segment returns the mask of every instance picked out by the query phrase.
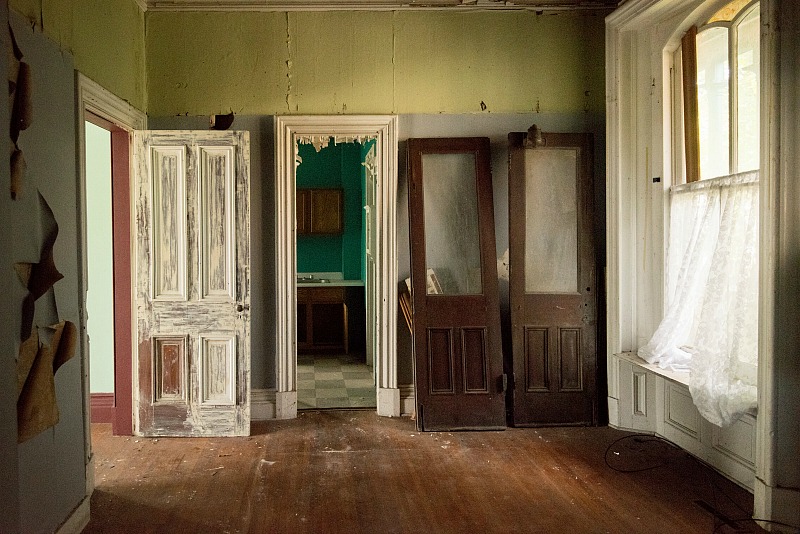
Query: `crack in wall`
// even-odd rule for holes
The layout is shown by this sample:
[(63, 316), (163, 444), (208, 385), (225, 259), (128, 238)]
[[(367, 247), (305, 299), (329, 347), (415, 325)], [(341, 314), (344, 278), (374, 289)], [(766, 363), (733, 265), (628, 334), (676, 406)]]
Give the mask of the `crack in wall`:
[(287, 112), (292, 113), (292, 108), (291, 96), (292, 90), (292, 69), (293, 65), (291, 51), (291, 42), (290, 19), (289, 21), (290, 13), (286, 11), (286, 35), (287, 55), (287, 59), (286, 63), (287, 69), (286, 75), (287, 79), (286, 102), (287, 108)]
[(395, 25), (397, 17), (397, 13), (395, 11), (392, 15), (392, 55), (391, 59), (392, 71), (392, 113), (396, 113), (397, 108), (396, 97), (396, 27)]

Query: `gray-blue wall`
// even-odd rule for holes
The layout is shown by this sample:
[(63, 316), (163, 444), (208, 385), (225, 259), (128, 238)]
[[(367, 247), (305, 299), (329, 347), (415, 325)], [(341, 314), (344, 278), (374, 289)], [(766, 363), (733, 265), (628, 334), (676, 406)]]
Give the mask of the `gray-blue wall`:
[[(605, 124), (603, 117), (586, 113), (576, 114), (483, 114), (399, 115), (400, 142), (398, 199), (397, 210), (398, 282), (402, 282), (410, 273), (408, 226), (407, 181), (405, 170), (405, 140), (412, 137), (489, 137), (491, 144), (497, 258), (501, 258), (508, 246), (508, 167), (507, 134), (513, 131), (526, 131), (535, 122), (546, 132), (592, 132), (595, 137), (595, 179), (597, 219), (601, 229), (604, 220), (605, 162), (604, 134)], [(275, 388), (275, 296), (274, 253), (275, 248), (274, 203), (275, 182), (273, 117), (269, 116), (236, 116), (231, 129), (251, 131), (251, 224), (252, 298), (251, 309), (252, 331), (252, 388)], [(401, 313), (398, 308), (398, 384), (413, 384), (412, 342)], [(153, 129), (209, 129), (209, 117), (152, 117), (148, 126)], [(506, 280), (500, 280), (501, 315), (503, 319), (506, 347), (509, 335), (508, 285)], [(604, 238), (600, 232), (597, 252), (599, 261), (605, 259)], [(598, 349), (603, 350), (604, 344), (598, 342)]]
[[(32, 70), (33, 119), (31, 126), (20, 134), (18, 145), (23, 150), (27, 166), (21, 197), (12, 202), (5, 185), (1, 196), (4, 227), (1, 233), (11, 238), (2, 251), (3, 291), (0, 339), (12, 346), (4, 349), (4, 367), (19, 352), (22, 302), (28, 291), (18, 281), (13, 268), (14, 262), (38, 262), (42, 241), (41, 220), (42, 214), (37, 189), (51, 206), (60, 230), (54, 247), (55, 264), (65, 278), (55, 283), (54, 290), (36, 301), (35, 324), (42, 327), (64, 319), (74, 322), (80, 330), (79, 255), (76, 165), (74, 69), (71, 57), (13, 13), (11, 19), (17, 42)], [(11, 512), (18, 506), (18, 523), (8, 517), (9, 504), (3, 499), (0, 527), (10, 520), (9, 532), (53, 532), (85, 497), (85, 446), (81, 358), (79, 352), (59, 369), (55, 377), (56, 396), (60, 414), (60, 423), (16, 447), (15, 428), (12, 443), (6, 421), (16, 421), (16, 402), (9, 406), (6, 386), (2, 386), (3, 434), (3, 474), (10, 472), (11, 480), (4, 476), (2, 484), (13, 483), (18, 496), (18, 504), (10, 497)], [(13, 477), (14, 465), (5, 459), (7, 452), (17, 457), (17, 477)], [(3, 157), (3, 175), (8, 172), (8, 160)]]

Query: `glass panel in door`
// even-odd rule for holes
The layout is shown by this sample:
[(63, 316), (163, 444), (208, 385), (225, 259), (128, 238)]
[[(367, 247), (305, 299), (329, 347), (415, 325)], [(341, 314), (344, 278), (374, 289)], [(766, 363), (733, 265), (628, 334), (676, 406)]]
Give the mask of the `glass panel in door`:
[(428, 295), (438, 294), (447, 295), (474, 295), (482, 293), (481, 266), (475, 160), (473, 153), (436, 153), (422, 155), (423, 172), (426, 177), (423, 183), (427, 282), (426, 287)]
[(530, 293), (574, 293), (578, 291), (578, 221), (576, 184), (577, 168), (577, 155), (575, 149), (556, 149), (537, 148), (525, 150), (525, 194), (526, 198), (525, 259), (525, 292)]

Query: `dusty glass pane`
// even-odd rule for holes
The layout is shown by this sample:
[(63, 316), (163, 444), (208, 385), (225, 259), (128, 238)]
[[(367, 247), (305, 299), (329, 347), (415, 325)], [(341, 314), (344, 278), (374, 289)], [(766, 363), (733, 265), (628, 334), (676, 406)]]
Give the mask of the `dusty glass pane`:
[(474, 154), (422, 154), (427, 281), (427, 294), (461, 295), (482, 293), (479, 230), (475, 162)]
[(577, 192), (576, 188), (577, 172), (577, 151), (573, 149), (536, 149), (526, 149), (525, 166), (526, 223), (525, 236), (525, 291), (531, 293), (572, 293), (578, 291), (578, 279)]
[(730, 174), (729, 139), (730, 135), (729, 118), (729, 85), (728, 28), (712, 27), (697, 34), (697, 77), (699, 128), (700, 174), (701, 180)]
[(737, 54), (737, 140), (738, 158), (737, 173), (759, 169), (759, 138), (760, 84), (759, 79), (760, 45), (759, 9), (757, 5), (748, 15), (744, 17), (738, 27)]

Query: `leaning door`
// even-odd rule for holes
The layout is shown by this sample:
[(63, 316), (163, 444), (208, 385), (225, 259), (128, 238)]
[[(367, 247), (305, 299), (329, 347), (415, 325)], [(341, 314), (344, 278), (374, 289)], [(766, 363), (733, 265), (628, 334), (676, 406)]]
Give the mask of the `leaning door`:
[(376, 266), (377, 243), (376, 234), (377, 180), (376, 151), (374, 142), (365, 156), (363, 164), (365, 171), (364, 175), (365, 203), (364, 210), (365, 238), (365, 298), (366, 332), (366, 365), (373, 367), (373, 376), (377, 377), (377, 366), (375, 366), (375, 356), (380, 350), (377, 332), (377, 312), (375, 299), (376, 287), (380, 275)]
[(537, 140), (528, 138), (522, 133), (511, 133), (509, 137), (509, 186), (510, 296), (514, 377), (513, 421), (515, 425), (594, 424), (597, 418), (596, 369), (596, 282), (594, 242), (591, 134), (544, 134)]
[(418, 428), (422, 430), (439, 430), (505, 428), (505, 404), (503, 387), (499, 308), (489, 147), (488, 138), (460, 138), (456, 139), (409, 139), (408, 146), (410, 181), (409, 196), (416, 403)]
[(249, 137), (248, 132), (136, 131), (134, 139), (136, 238), (136, 305), (138, 402), (135, 416), (138, 434), (157, 436), (232, 436), (249, 434), (250, 343), (249, 216)]

